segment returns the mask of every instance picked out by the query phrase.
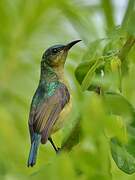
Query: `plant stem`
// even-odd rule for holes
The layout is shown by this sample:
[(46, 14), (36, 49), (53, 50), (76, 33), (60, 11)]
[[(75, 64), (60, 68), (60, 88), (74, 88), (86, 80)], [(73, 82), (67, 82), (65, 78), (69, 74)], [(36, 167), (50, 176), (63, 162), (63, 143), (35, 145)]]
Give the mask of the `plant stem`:
[(125, 60), (129, 52), (133, 46), (135, 42), (135, 38), (131, 35), (130, 35), (122, 48), (119, 53), (118, 56), (122, 62)]

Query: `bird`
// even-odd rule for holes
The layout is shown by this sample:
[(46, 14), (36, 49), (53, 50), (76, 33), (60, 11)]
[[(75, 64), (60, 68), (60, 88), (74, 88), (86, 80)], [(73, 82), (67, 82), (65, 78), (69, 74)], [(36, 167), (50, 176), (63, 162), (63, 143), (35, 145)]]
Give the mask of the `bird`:
[(46, 144), (49, 140), (57, 154), (58, 150), (59, 152), (59, 148), (55, 146), (51, 136), (53, 134), (63, 127), (65, 120), (67, 116), (70, 112), (72, 108), (72, 104), (69, 90), (69, 86), (64, 75), (64, 67), (68, 53), (72, 46), (81, 41), (82, 40), (75, 40), (65, 45), (60, 44), (54, 45), (46, 50), (43, 54), (41, 61), (40, 74), (40, 78), (38, 86), (32, 99), (29, 115), (28, 124), (31, 143), (31, 145), (28, 159), (27, 164), (28, 167), (33, 167), (36, 163), (37, 155), (40, 143), (41, 144)]

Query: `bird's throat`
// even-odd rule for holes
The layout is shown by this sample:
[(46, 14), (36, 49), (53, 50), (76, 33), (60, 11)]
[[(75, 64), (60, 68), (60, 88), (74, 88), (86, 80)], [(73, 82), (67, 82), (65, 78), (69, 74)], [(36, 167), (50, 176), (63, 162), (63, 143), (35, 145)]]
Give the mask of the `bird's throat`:
[(53, 70), (57, 75), (59, 81), (65, 83), (64, 69), (64, 67), (62, 66), (57, 66), (59, 67), (54, 67)]
[(55, 81), (59, 81), (65, 84), (66, 85), (68, 85), (68, 83), (66, 79), (65, 80), (64, 71), (64, 66), (60, 65), (62, 66), (58, 66), (54, 67), (53, 68), (47, 65), (44, 65), (44, 67), (41, 63), (41, 70), (40, 81), (45, 81), (50, 82)]

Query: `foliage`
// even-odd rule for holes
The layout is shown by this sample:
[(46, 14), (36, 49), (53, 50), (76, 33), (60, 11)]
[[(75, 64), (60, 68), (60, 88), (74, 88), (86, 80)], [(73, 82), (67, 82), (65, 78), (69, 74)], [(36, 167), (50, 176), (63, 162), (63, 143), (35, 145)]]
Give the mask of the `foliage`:
[[(98, 2), (91, 3), (91, 1), (85, 2), (81, 0), (70, 0), (66, 1), (60, 0), (40, 0), (36, 1), (28, 0), (1, 0), (0, 3), (0, 99), (0, 118), (1, 122), (0, 131), (0, 179), (41, 179), (45, 178), (50, 180), (71, 179), (99, 179), (107, 180), (114, 179), (131, 180), (135, 178), (135, 142), (135, 90), (134, 78), (135, 74), (135, 28), (134, 24), (135, 8), (135, 0), (128, 1), (121, 23), (117, 25), (115, 17), (119, 15), (115, 13), (116, 7), (113, 0), (101, 0)], [(57, 157), (49, 143), (44, 146), (40, 145), (37, 164), (34, 168), (28, 168), (26, 167), (30, 143), (27, 124), (30, 102), (38, 83), (40, 61), (43, 51), (51, 45), (59, 43), (66, 43), (76, 39), (82, 39), (83, 43), (78, 44), (69, 54), (66, 64), (66, 75), (70, 82), (73, 101), (73, 111), (68, 119), (64, 129), (54, 135), (54, 142), (63, 148)]]

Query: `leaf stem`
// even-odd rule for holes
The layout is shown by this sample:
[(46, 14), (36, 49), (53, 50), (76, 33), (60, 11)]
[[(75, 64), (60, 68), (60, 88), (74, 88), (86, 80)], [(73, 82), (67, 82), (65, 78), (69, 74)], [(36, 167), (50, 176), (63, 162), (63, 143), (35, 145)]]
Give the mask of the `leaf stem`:
[(122, 48), (119, 53), (118, 56), (122, 62), (125, 60), (129, 52), (135, 43), (135, 38), (131, 35), (130, 35)]

